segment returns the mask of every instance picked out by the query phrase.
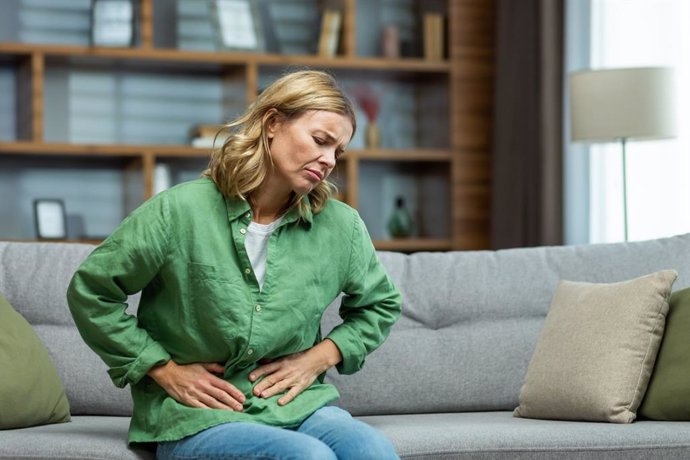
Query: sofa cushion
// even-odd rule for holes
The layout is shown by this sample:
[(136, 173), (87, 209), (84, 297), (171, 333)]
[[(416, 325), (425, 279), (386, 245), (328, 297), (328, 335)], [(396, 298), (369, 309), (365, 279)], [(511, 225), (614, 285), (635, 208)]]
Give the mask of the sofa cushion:
[(0, 371), (3, 377), (0, 381), (0, 429), (18, 428), (46, 424), (66, 422), (70, 420), (69, 404), (62, 384), (46, 349), (30, 325), (20, 314), (16, 312), (2, 294), (0, 294)]
[(639, 411), (640, 415), (654, 420), (690, 420), (690, 333), (690, 288), (675, 292), (671, 295), (665, 331), (657, 359), (647, 392)]
[(671, 288), (678, 275), (674, 270), (665, 270), (624, 282), (604, 284), (562, 281), (556, 291), (520, 393), (520, 403), (514, 414), (522, 417), (616, 422), (629, 423), (635, 420), (637, 410), (648, 385), (663, 333)]
[(368, 416), (359, 418), (380, 430), (392, 441), (402, 460), (463, 460), (499, 459), (512, 460), (576, 460), (685, 459), (690, 458), (690, 422), (673, 423), (652, 421), (642, 421), (627, 425), (584, 422), (550, 421), (511, 417), (511, 411), (499, 412), (479, 412)]
[(102, 416), (74, 416), (70, 423), (40, 426), (16, 430), (0, 431), (0, 459), (10, 459), (53, 460), (58, 459), (81, 460), (140, 460), (155, 459), (155, 453), (140, 446), (134, 450), (127, 445), (127, 434), (130, 421), (130, 417)]

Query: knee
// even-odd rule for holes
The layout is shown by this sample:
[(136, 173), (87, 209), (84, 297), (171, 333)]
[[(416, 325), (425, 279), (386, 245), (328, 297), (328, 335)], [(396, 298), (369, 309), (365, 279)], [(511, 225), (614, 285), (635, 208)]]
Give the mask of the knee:
[(324, 443), (316, 439), (315, 439), (302, 443), (293, 450), (292, 454), (295, 454), (289, 458), (296, 460), (338, 460), (334, 451)]
[(378, 435), (377, 439), (373, 440), (369, 446), (367, 453), (359, 458), (363, 460), (372, 460), (376, 459), (383, 460), (392, 460), (396, 459), (399, 460), (399, 457), (392, 443), (387, 438), (382, 435)]
[(370, 435), (356, 443), (350, 444), (349, 450), (344, 448), (345, 452), (338, 452), (338, 458), (357, 460), (394, 460), (399, 458), (392, 443), (382, 435), (378, 433), (374, 435)]

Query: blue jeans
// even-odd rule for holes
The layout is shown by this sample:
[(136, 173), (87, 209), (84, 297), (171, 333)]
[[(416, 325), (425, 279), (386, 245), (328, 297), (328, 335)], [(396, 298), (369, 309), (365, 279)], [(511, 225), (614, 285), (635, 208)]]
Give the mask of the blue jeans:
[(177, 441), (158, 443), (157, 459), (164, 460), (218, 459), (287, 460), (348, 460), (383, 460), (399, 458), (389, 440), (372, 427), (351, 417), (348, 412), (332, 406), (328, 406), (318, 410), (308, 418), (295, 430), (286, 429), (251, 423), (227, 423), (210, 428), (196, 434)]

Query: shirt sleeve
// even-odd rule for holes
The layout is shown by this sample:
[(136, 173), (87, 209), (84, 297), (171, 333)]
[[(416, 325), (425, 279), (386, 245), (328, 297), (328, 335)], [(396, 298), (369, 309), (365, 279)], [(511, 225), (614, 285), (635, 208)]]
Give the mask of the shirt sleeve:
[(378, 348), (389, 335), (391, 327), (400, 316), (402, 296), (392, 282), (378, 258), (372, 242), (360, 217), (356, 214), (352, 236), (350, 258), (342, 303), (339, 312), (343, 322), (332, 330), (326, 337), (334, 342), (339, 349), (343, 359), (336, 367), (341, 374), (353, 374), (362, 368), (367, 354)]
[(162, 193), (146, 202), (123, 221), (113, 234), (109, 237), (86, 258), (73, 276), (67, 291), (67, 298), (70, 310), (84, 341), (102, 358), (109, 368), (108, 373), (116, 386), (123, 387), (128, 383), (137, 383), (153, 366), (167, 362), (171, 357), (162, 346), (151, 338), (148, 332), (139, 326), (136, 317), (126, 312), (128, 296), (140, 291), (155, 277), (166, 258), (169, 237), (166, 224), (169, 220), (169, 209), (166, 194)]

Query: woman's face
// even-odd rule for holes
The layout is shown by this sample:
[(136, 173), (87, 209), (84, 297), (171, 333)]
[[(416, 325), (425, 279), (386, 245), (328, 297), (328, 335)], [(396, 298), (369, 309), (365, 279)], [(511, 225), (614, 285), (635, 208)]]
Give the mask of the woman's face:
[(274, 168), (269, 179), (274, 187), (287, 193), (294, 192), (299, 195), (304, 195), (310, 192), (318, 183), (327, 178), (335, 166), (336, 160), (344, 151), (352, 135), (352, 124), (347, 116), (333, 112), (319, 110), (309, 111), (296, 118), (288, 120), (276, 119), (268, 124), (267, 131)]

